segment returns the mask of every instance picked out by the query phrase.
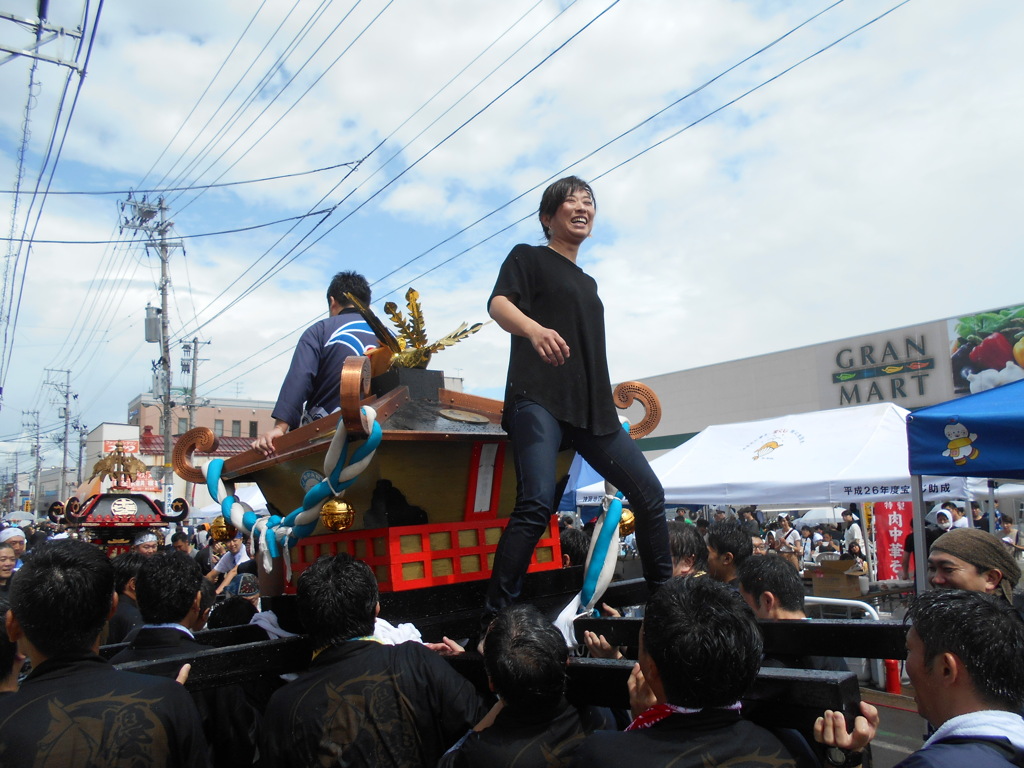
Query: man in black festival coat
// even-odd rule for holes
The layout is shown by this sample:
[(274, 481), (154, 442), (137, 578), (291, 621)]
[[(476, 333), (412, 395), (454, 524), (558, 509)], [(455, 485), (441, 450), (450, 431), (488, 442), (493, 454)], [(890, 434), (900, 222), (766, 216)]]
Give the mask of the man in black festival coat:
[(76, 768), (131, 765), (148, 768), (209, 765), (198, 712), (185, 688), (173, 680), (119, 671), (97, 655), (100, 631), (115, 608), (113, 568), (104, 554), (92, 545), (70, 539), (45, 544), (21, 570), (11, 589), (11, 608), (6, 617), (8, 635), (22, 644), (34, 667), (17, 692), (0, 699), (0, 766), (31, 765)]
[(372, 637), (375, 618), (379, 608), (377, 583), (369, 566), (344, 554), (321, 558), (302, 573), (298, 582), (298, 607), (315, 650), (310, 670), (273, 694), (265, 714), (260, 751), (262, 765), (275, 768), (340, 765), (410, 768), (435, 766), (440, 756), (488, 711), (472, 685), (433, 652), (418, 643), (408, 642), (393, 646), (383, 645)]
[[(137, 661), (148, 661), (183, 655), (194, 656), (210, 648), (196, 641), (192, 632), (205, 624), (208, 609), (204, 609), (202, 595), (203, 574), (198, 564), (191, 556), (178, 550), (155, 554), (143, 563), (136, 579), (136, 592), (140, 611), (145, 623), (137, 632), (128, 646), (110, 659), (114, 665)], [(239, 685), (226, 685), (208, 690), (196, 691), (191, 694), (202, 719), (203, 729), (210, 747), (211, 762), (219, 768), (251, 766), (255, 758), (257, 734), (260, 718), (256, 696), (248, 696), (246, 689)]]

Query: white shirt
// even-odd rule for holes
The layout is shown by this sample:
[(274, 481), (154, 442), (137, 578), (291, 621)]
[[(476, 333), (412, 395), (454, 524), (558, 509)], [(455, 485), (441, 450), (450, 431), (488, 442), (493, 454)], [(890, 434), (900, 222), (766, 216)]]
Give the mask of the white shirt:
[(229, 551), (222, 556), (214, 567), (214, 570), (219, 573), (225, 574), (250, 559), (243, 545), (236, 556)]

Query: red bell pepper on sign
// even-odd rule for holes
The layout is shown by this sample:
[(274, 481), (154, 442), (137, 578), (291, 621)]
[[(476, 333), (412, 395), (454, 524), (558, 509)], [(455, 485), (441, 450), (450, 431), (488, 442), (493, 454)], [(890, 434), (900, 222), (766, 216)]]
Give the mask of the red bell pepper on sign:
[(1012, 346), (1007, 338), (1002, 333), (996, 332), (991, 334), (975, 346), (970, 353), (970, 361), (981, 369), (990, 369), (1001, 371), (1005, 367), (1006, 363), (1014, 359)]

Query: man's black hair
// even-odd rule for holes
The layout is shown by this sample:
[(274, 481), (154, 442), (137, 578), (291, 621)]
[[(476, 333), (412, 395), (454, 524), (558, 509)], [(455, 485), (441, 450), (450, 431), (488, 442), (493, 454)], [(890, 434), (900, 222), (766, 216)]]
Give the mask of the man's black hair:
[(701, 534), (697, 531), (695, 526), (685, 523), (670, 521), (668, 525), (669, 541), (670, 550), (673, 563), (678, 562), (688, 557), (694, 557), (694, 571), (707, 571), (707, 546)]
[(782, 557), (751, 557), (744, 561), (738, 570), (738, 575), (742, 589), (754, 599), (759, 606), (764, 592), (771, 592), (778, 601), (781, 608), (788, 611), (803, 611), (805, 593), (800, 575), (792, 565)]
[(12, 583), (10, 593), (11, 610), (29, 641), (47, 658), (90, 652), (110, 613), (114, 591), (114, 569), (105, 554), (94, 545), (74, 540), (59, 540), (40, 547), (32, 559), (21, 568)]
[(585, 565), (590, 543), (590, 536), (581, 529), (569, 526), (563, 529), (560, 535), (560, 545), (562, 554), (569, 556), (570, 566)]
[(197, 562), (188, 554), (175, 550), (160, 552), (144, 560), (136, 579), (136, 597), (140, 613), (147, 624), (159, 624), (179, 622), (188, 615), (200, 590), (203, 575)]
[(964, 590), (937, 589), (921, 593), (912, 604), (905, 618), (913, 627), (925, 647), (925, 666), (930, 669), (937, 655), (951, 652), (961, 660), (979, 697), (997, 709), (1019, 712), (1024, 706), (1024, 623), (1015, 609), (1003, 599), (981, 593)]
[(565, 641), (561, 634), (540, 612), (535, 606), (528, 604), (516, 604), (503, 609), (491, 622), (484, 641), (484, 662), (487, 673), (496, 691), (510, 708), (515, 708), (532, 715), (553, 709), (560, 701), (565, 689), (568, 651)]
[(190, 537), (186, 533), (182, 532), (177, 532), (172, 535), (171, 540), (172, 545), (177, 543), (182, 542), (189, 544), (191, 543)]
[(695, 527), (699, 529), (703, 529), (706, 531), (709, 527), (709, 521), (705, 518), (700, 518), (695, 521)]
[(256, 608), (249, 599), (239, 596), (232, 596), (216, 607), (211, 614), (208, 623), (209, 629), (215, 629), (249, 624), (252, 618), (257, 612)]
[(725, 520), (712, 522), (708, 530), (707, 544), (720, 554), (733, 553), (733, 565), (737, 568), (753, 554), (753, 547), (751, 537), (741, 529), (736, 520)]
[(664, 583), (648, 601), (643, 626), (642, 643), (644, 649), (659, 670), (668, 704), (690, 708), (706, 708), (728, 706), (742, 697), (754, 682), (761, 664), (763, 645), (760, 631), (752, 612), (736, 591), (710, 578), (676, 578)]
[(127, 584), (132, 578), (136, 578), (142, 565), (148, 558), (134, 551), (129, 551), (116, 556), (112, 561), (114, 572), (114, 580), (115, 591), (119, 594), (123, 594)]
[[(576, 176), (568, 176), (552, 183), (544, 191), (538, 212), (538, 217), (553, 216), (568, 196), (578, 191), (583, 191), (589, 194), (594, 203), (596, 210), (596, 198), (589, 184)], [(541, 218), (542, 229), (546, 238), (550, 239), (551, 233)]]
[(344, 552), (334, 556), (323, 556), (301, 573), (297, 584), (298, 609), (315, 648), (321, 648), (373, 633), (379, 595), (377, 581), (369, 566)]
[(337, 304), (343, 307), (352, 303), (344, 295), (349, 292), (367, 307), (371, 302), (371, 289), (365, 277), (353, 271), (343, 271), (335, 274), (331, 281), (327, 291), (328, 302), (332, 297)]
[[(10, 641), (6, 633), (6, 621), (0, 621), (0, 684), (8, 683), (12, 674), (17, 674), (11, 670), (17, 653), (17, 643)], [(6, 596), (0, 595), (0, 617), (5, 617), (9, 606)]]

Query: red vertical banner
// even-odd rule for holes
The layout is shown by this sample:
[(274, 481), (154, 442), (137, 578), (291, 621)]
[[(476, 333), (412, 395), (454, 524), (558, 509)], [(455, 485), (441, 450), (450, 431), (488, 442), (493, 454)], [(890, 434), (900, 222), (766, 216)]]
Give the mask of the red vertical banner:
[(904, 551), (904, 541), (911, 527), (912, 503), (905, 501), (895, 501), (893, 502), (875, 502), (874, 507), (874, 527), (876, 539), (877, 569), (877, 579), (881, 581), (899, 578), (900, 565)]

